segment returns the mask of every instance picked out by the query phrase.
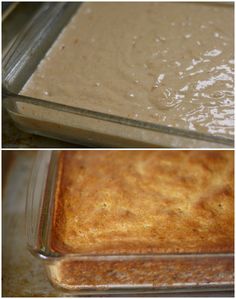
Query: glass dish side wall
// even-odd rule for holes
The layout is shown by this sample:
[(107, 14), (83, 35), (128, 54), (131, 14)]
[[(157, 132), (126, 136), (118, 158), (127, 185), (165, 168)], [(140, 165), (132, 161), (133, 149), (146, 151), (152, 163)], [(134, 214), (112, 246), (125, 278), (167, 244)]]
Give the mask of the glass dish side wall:
[[(189, 132), (168, 127), (164, 127), (147, 123), (142, 123), (138, 121), (125, 119), (120, 117), (113, 116), (86, 110), (48, 102), (40, 100), (9, 94), (4, 103), (11, 117), (22, 130), (32, 133), (58, 139), (65, 141), (91, 146), (120, 147), (151, 147), (198, 148), (231, 148), (235, 142), (221, 137), (207, 136), (194, 132)], [(58, 119), (62, 120), (59, 124)]]
[(60, 151), (43, 151), (38, 154), (32, 174), (28, 192), (26, 215), (27, 224), (28, 246), (31, 252), (42, 260), (47, 272), (50, 281), (55, 287), (74, 294), (112, 294), (143, 293), (163, 292), (198, 291), (232, 290), (234, 281), (233, 276), (233, 254), (170, 254), (166, 255), (162, 254), (156, 255), (108, 255), (104, 256), (100, 255), (88, 255), (70, 254), (62, 255), (51, 250), (49, 241), (50, 237), (50, 230), (53, 211), (55, 179), (57, 171), (57, 162)]
[(32, 170), (27, 192), (26, 207), (25, 213), (26, 215), (26, 231), (28, 246), (29, 250), (33, 253), (40, 252), (40, 248), (41, 244), (39, 242), (39, 238), (38, 238), (40, 226), (43, 202), (45, 195), (46, 188), (49, 170), (50, 161), (51, 161), (52, 152), (48, 150), (49, 151), (38, 151)]
[(117, 292), (121, 294), (132, 293), (150, 293), (191, 292), (229, 290), (233, 289), (232, 257), (225, 255), (199, 255), (172, 255), (160, 256), (156, 255), (148, 256), (132, 256), (78, 257), (66, 257), (60, 260), (47, 263), (46, 268), (48, 276), (52, 284), (57, 288), (66, 290), (72, 293), (83, 294), (104, 294), (108, 293), (113, 294)]
[(33, 16), (17, 35), (15, 39), (7, 49), (5, 50), (2, 61), (2, 83), (4, 92), (11, 92), (17, 95), (36, 68), (39, 63), (69, 20), (78, 7), (79, 3), (53, 3), (45, 2), (40, 5), (37, 12)]
[(45, 4), (33, 20), (21, 34), (3, 58), (3, 87), (5, 95), (4, 100), (4, 104), (11, 117), (17, 125), (24, 130), (32, 133), (90, 146), (138, 147), (151, 147), (155, 146), (162, 147), (207, 147), (211, 148), (222, 147), (233, 147), (234, 142), (233, 139), (214, 136), (173, 128), (158, 125), (96, 112), (78, 108), (77, 109), (63, 105), (48, 102), (36, 99), (22, 97), (17, 94), (21, 89), (62, 29), (67, 22), (76, 10), (79, 4), (65, 3)]

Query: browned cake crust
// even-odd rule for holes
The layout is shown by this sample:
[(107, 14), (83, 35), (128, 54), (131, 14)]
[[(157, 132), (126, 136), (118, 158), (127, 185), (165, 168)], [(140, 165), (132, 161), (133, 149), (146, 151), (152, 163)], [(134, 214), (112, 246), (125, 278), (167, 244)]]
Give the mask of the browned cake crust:
[(59, 161), (59, 167), (51, 240), (52, 249), (61, 253), (130, 254), (135, 253), (174, 253), (233, 252), (234, 190), (233, 151), (117, 151), (112, 150), (98, 151), (87, 150), (85, 151), (68, 151), (62, 152)]
[(139, 259), (124, 261), (120, 260), (114, 261), (105, 260), (93, 261), (88, 261), (68, 260), (52, 266), (51, 273), (53, 275), (55, 283), (67, 288), (72, 289), (76, 288), (83, 289), (89, 288), (104, 289), (114, 288), (122, 286), (127, 286), (163, 288), (179, 288), (183, 287), (187, 288), (198, 287), (209, 287), (220, 286), (230, 284), (232, 285), (234, 280), (233, 269), (233, 260), (229, 257), (225, 258), (213, 257), (198, 257), (193, 255), (191, 258), (175, 258), (167, 258), (163, 260), (159, 258)]

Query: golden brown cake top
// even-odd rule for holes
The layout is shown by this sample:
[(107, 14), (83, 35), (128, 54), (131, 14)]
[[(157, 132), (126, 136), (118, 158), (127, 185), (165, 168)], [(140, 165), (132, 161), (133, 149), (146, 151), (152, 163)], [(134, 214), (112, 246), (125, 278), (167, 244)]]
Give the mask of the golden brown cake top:
[(233, 252), (234, 235), (233, 230), (234, 212), (233, 197), (234, 199), (233, 178), (234, 174), (233, 151), (209, 151), (117, 150), (83, 150), (81, 151), (68, 151), (62, 152), (59, 161), (59, 169), (53, 221), (52, 228), (51, 245), (53, 250), (63, 253), (96, 253), (100, 254), (153, 253)]

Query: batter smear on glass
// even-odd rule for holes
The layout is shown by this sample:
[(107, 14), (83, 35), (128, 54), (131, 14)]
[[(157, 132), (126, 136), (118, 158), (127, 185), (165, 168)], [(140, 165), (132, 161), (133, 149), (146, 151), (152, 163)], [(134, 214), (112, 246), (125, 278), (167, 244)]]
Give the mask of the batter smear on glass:
[(84, 3), (80, 7), (21, 91), (21, 94), (54, 102), (153, 123), (227, 137), (233, 137), (234, 117), (234, 80), (233, 31), (234, 13), (232, 4), (214, 3)]

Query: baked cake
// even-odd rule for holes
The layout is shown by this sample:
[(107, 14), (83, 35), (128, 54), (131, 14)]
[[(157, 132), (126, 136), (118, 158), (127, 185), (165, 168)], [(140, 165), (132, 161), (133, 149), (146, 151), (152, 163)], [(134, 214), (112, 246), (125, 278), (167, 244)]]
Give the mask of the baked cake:
[(51, 250), (65, 257), (47, 265), (47, 270), (52, 283), (65, 289), (81, 291), (94, 289), (103, 291), (123, 288), (131, 290), (143, 289), (156, 290), (183, 288), (205, 288), (228, 287), (233, 285), (233, 260), (232, 256), (234, 243), (234, 158), (233, 151), (201, 151), (109, 150), (82, 150), (60, 152), (59, 160), (50, 243)]
[(192, 253), (233, 252), (234, 237), (233, 226), (234, 211), (233, 192), (233, 151), (159, 151), (141, 150), (135, 151), (91, 150), (89, 151), (67, 151), (60, 154), (59, 167), (52, 232), (51, 246), (56, 252), (65, 253), (121, 254), (168, 253)]

